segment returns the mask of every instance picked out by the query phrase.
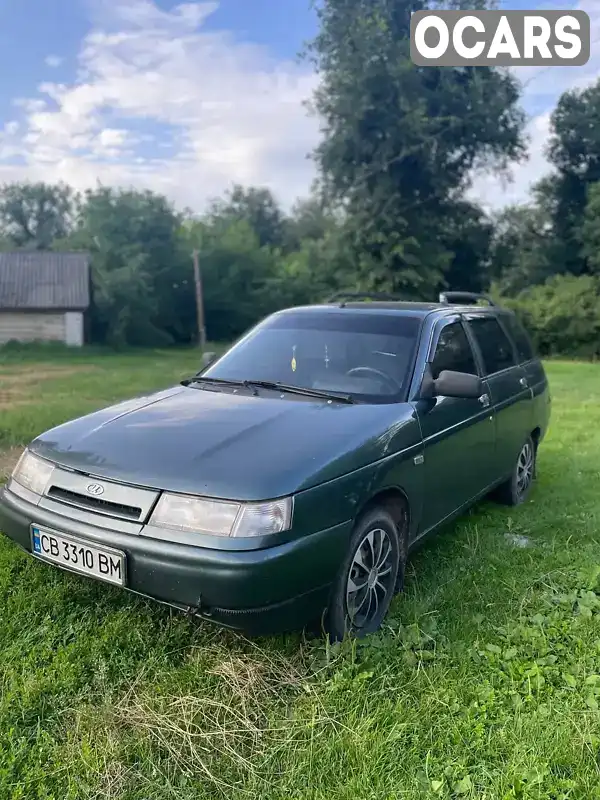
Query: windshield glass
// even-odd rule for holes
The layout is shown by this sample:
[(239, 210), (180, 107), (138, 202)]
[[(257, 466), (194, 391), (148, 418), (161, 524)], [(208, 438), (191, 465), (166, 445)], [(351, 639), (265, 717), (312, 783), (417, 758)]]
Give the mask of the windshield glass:
[(299, 387), (349, 395), (365, 402), (396, 402), (403, 398), (417, 340), (420, 319), (394, 314), (357, 312), (333, 309), (326, 311), (311, 310), (284, 312), (273, 315), (257, 326), (222, 357), (202, 373), (203, 377), (237, 381), (252, 380), (275, 382)]

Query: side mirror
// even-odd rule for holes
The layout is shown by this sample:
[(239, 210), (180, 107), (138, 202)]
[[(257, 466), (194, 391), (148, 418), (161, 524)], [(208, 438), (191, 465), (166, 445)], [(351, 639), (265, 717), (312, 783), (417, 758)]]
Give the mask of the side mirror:
[(483, 386), (482, 381), (478, 376), (460, 372), (446, 370), (441, 372), (439, 376), (433, 383), (433, 392), (435, 396), (443, 396), (468, 399), (477, 399), (483, 394)]
[(212, 352), (207, 352), (202, 354), (202, 369), (205, 369), (211, 365), (216, 359), (216, 353)]

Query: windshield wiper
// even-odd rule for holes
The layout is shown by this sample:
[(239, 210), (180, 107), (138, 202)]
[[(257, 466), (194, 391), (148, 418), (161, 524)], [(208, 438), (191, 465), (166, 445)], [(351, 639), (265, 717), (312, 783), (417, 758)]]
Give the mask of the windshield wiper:
[(319, 398), (337, 401), (349, 404), (353, 404), (354, 400), (350, 395), (342, 394), (342, 395), (321, 390), (285, 384), (280, 382), (275, 382), (256, 380), (247, 380), (242, 382), (247, 386), (255, 387)]
[(181, 381), (180, 384), (187, 387), (194, 383), (201, 383), (205, 382), (233, 386), (246, 386), (248, 382), (241, 380), (234, 380), (215, 378), (211, 378), (207, 376), (196, 375), (188, 379)]
[(180, 382), (182, 386), (189, 386), (194, 383), (213, 383), (218, 385), (231, 386), (240, 386), (251, 389), (261, 388), (276, 391), (326, 399), (349, 404), (353, 404), (354, 400), (350, 395), (338, 394), (315, 389), (307, 388), (275, 382), (256, 380), (235, 380), (205, 377), (198, 375)]

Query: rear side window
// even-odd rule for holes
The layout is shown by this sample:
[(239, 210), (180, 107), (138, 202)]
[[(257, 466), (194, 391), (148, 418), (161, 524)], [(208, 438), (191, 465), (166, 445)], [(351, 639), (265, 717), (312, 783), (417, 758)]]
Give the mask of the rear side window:
[(477, 369), (473, 353), (461, 322), (454, 322), (443, 328), (439, 338), (431, 366), (432, 376), (434, 380), (438, 378), (440, 373), (445, 370), (455, 371), (477, 375)]
[(535, 355), (531, 341), (525, 329), (518, 319), (512, 314), (501, 317), (504, 324), (515, 343), (520, 363), (533, 359)]
[(515, 365), (513, 347), (509, 339), (496, 319), (490, 316), (473, 318), (469, 319), (469, 325), (474, 335), (481, 352), (484, 364), (485, 374), (490, 375)]

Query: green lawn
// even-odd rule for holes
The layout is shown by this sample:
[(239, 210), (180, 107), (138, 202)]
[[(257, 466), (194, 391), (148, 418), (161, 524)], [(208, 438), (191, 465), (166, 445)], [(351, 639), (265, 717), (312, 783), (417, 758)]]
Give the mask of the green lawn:
[[(541, 450), (538, 482), (530, 502), (515, 511), (486, 504), (427, 544), (411, 562), (405, 595), (396, 601), (384, 632), (362, 644), (331, 649), (298, 635), (251, 642), (112, 589), (36, 563), (0, 540), (0, 799), (5, 800), (80, 800), (87, 797), (132, 800), (268, 798), (274, 800), (377, 800), (466, 797), (493, 800), (516, 798), (600, 798), (600, 544), (598, 533), (600, 506), (600, 379), (597, 365), (558, 363), (548, 365), (554, 401), (552, 429)], [(100, 354), (0, 360), (0, 441), (6, 469), (17, 451), (11, 449), (47, 427), (117, 399), (170, 384), (197, 368), (198, 355), (192, 352), (113, 356)]]

